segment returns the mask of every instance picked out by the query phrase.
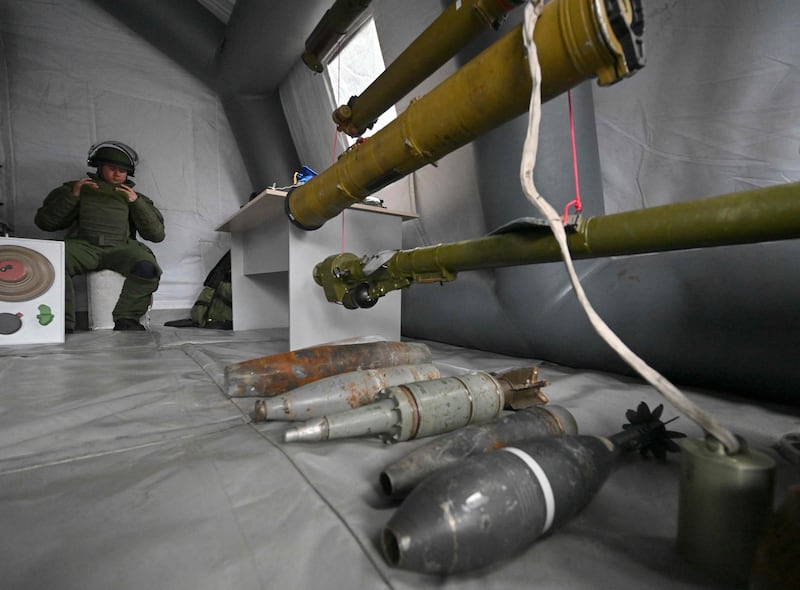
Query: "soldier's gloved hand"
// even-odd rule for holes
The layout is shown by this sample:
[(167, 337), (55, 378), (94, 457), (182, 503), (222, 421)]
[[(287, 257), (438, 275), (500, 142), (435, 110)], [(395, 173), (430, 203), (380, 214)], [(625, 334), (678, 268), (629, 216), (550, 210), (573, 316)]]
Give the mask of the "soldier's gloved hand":
[(81, 179), (74, 184), (72, 188), (72, 194), (77, 197), (80, 195), (81, 190), (84, 185), (88, 185), (94, 188), (98, 188), (98, 185), (90, 178), (86, 177)]
[(127, 195), (129, 202), (135, 202), (138, 198), (138, 194), (134, 191), (129, 186), (125, 185), (119, 185), (115, 187), (115, 190), (123, 192)]

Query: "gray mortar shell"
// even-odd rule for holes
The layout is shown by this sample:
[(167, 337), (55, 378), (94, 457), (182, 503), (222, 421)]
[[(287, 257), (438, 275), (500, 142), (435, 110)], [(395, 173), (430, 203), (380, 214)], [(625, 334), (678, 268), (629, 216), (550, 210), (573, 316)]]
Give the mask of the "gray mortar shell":
[(473, 456), (441, 469), (421, 482), (398, 508), (381, 533), (382, 550), (387, 562), (394, 567), (430, 574), (450, 574), (478, 569), (511, 557), (528, 547), (547, 531), (572, 517), (592, 499), (611, 472), (619, 452), (608, 439), (586, 436), (563, 436), (552, 438), (529, 439), (496, 451)]
[(333, 414), (316, 419), (308, 420), (286, 430), (283, 436), (283, 442), (322, 441), (336, 439), (374, 435), (380, 434), (391, 429), (396, 423), (398, 419), (395, 409), (395, 403), (390, 399), (382, 399), (350, 411)]
[(326, 378), (307, 384), (282, 395), (266, 398), (255, 403), (262, 406), (266, 420), (304, 420), (350, 410), (369, 404), (376, 400), (379, 392), (386, 387), (440, 378), (440, 372), (432, 363), (417, 365), (406, 365), (348, 372)]
[(424, 437), (451, 431), (474, 422), (486, 421), (498, 416), (504, 405), (504, 395), (500, 384), (486, 372), (477, 372), (455, 377), (450, 377), (389, 387), (382, 390), (375, 402), (349, 411), (332, 414), (305, 422), (284, 432), (284, 442), (328, 440), (381, 434), (385, 442), (394, 442)]
[(534, 406), (513, 412), (481, 424), (473, 424), (444, 435), (416, 449), (401, 459), (385, 468), (379, 477), (380, 487), (387, 496), (397, 498), (405, 497), (427, 475), (454, 462), (474, 454), (492, 451), (524, 439), (545, 436), (575, 435), (578, 431), (576, 421), (570, 412), (563, 407), (551, 405), (547, 406)]
[(455, 430), (469, 424), (491, 420), (499, 415), (505, 404), (505, 396), (502, 386), (493, 376), (486, 372), (479, 371), (463, 375), (438, 379), (425, 382), (413, 383), (387, 388), (381, 392), (380, 396), (395, 401), (400, 419), (395, 427), (383, 435), (385, 442), (395, 442), (430, 436)]

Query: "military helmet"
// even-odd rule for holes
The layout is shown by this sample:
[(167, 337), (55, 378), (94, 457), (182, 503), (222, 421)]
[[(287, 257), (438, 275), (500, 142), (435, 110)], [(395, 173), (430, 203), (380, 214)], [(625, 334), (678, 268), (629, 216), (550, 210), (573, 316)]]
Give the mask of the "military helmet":
[(138, 156), (135, 150), (129, 146), (121, 142), (115, 141), (105, 141), (94, 144), (90, 149), (87, 160), (89, 166), (97, 168), (104, 164), (108, 164), (121, 167), (126, 170), (130, 176), (134, 175), (136, 165), (138, 164)]

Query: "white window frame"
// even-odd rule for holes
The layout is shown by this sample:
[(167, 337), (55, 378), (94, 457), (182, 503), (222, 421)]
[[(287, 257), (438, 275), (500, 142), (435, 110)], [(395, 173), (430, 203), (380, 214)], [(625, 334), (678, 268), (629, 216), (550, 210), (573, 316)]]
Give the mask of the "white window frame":
[[(326, 84), (330, 95), (334, 110), (342, 105), (347, 104), (351, 97), (360, 95), (385, 69), (385, 64), (375, 21), (373, 16), (368, 13), (337, 46), (325, 60)], [(373, 61), (358, 81), (347, 87), (343, 88), (340, 79), (345, 77), (340, 74), (342, 64), (341, 59), (349, 60), (354, 58), (352, 42), (357, 42), (363, 34), (368, 34), (375, 44), (372, 54)], [(394, 104), (387, 111), (381, 114), (372, 128), (365, 131), (364, 136), (372, 135), (398, 117)], [(347, 147), (354, 144), (357, 139), (343, 134)]]

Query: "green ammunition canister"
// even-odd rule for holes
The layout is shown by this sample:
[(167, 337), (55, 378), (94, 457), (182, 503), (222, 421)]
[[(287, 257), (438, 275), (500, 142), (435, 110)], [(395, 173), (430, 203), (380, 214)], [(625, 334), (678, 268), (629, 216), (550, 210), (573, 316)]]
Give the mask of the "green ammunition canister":
[(719, 441), (711, 437), (682, 441), (677, 548), (682, 557), (689, 563), (718, 581), (740, 587), (747, 586), (760, 535), (770, 518), (773, 503), (775, 462), (769, 455), (748, 448), (744, 440), (737, 436), (742, 444), (740, 452), (729, 455)]

